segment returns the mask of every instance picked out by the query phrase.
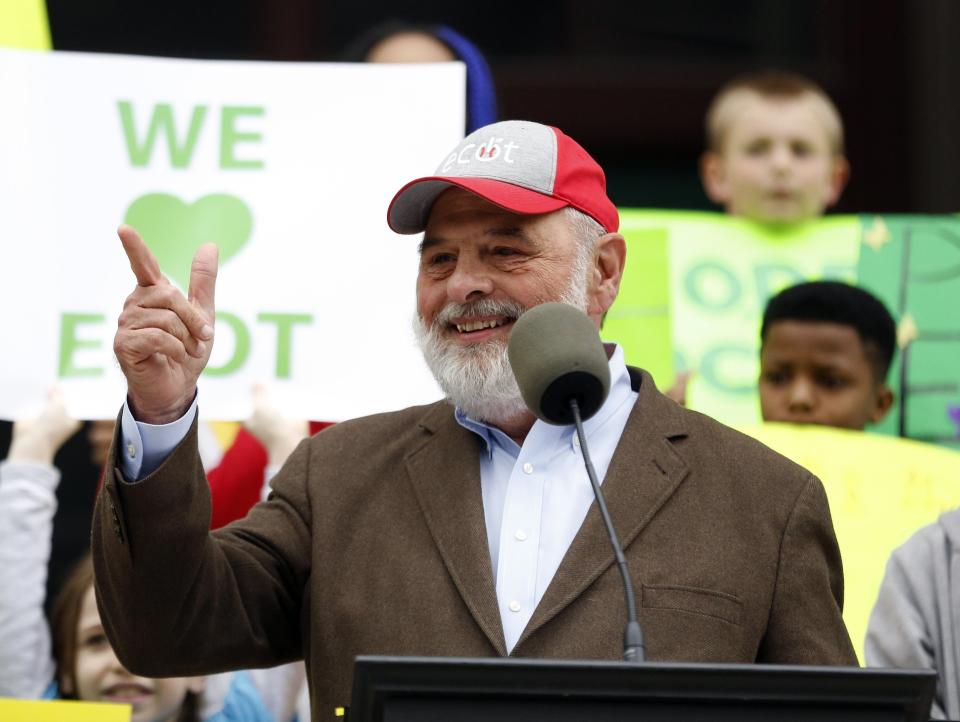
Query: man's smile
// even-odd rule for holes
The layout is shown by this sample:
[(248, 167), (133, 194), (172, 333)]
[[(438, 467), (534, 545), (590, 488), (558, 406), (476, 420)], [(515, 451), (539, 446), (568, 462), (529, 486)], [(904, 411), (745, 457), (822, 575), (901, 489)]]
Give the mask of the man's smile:
[(514, 322), (513, 318), (501, 316), (499, 317), (491, 317), (465, 318), (452, 321), (450, 325), (455, 327), (459, 334), (466, 334), (499, 327)]

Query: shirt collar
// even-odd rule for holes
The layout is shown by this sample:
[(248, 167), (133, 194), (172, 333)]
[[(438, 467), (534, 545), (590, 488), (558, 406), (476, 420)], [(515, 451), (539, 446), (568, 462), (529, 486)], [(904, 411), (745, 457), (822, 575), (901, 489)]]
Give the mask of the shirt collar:
[[(604, 344), (608, 348), (612, 346), (613, 351), (608, 360), (611, 379), (609, 394), (603, 405), (594, 416), (584, 422), (584, 431), (589, 439), (594, 430), (601, 428), (605, 423), (624, 402), (633, 400), (634, 395), (622, 348), (616, 344)], [(520, 448), (515, 441), (501, 430), (485, 422), (470, 418), (458, 406), (455, 410), (455, 419), (462, 426), (478, 435), (484, 442), (487, 455), (492, 455), (494, 444), (509, 452), (515, 457), (519, 454)], [(554, 428), (559, 439), (571, 443), (576, 430), (572, 426)], [(537, 418), (534, 425), (551, 426)]]

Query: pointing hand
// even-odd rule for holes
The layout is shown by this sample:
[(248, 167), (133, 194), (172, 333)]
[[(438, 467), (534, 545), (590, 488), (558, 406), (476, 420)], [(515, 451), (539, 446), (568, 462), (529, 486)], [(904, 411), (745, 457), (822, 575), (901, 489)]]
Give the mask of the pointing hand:
[(208, 362), (213, 345), (214, 296), (217, 273), (218, 250), (214, 244), (205, 244), (197, 250), (192, 263), (187, 297), (164, 277), (156, 259), (140, 236), (132, 227), (124, 225), (117, 230), (138, 285), (127, 299), (119, 319), (113, 348), (128, 383), (128, 403), (136, 420), (154, 424), (168, 423), (181, 417), (193, 401), (198, 377)]

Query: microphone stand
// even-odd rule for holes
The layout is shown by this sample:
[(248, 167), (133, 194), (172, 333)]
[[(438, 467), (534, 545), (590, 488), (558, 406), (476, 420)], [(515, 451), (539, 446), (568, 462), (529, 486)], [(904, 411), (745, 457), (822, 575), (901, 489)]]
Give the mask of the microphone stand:
[(625, 558), (590, 458), (578, 404), (576, 398), (571, 398), (569, 402), (573, 416), (587, 473), (594, 491), (600, 513), (608, 533), (618, 567), (622, 576), (625, 590), (627, 615), (628, 619), (624, 634), (624, 661), (637, 663), (645, 661), (645, 645), (641, 628), (638, 622), (634, 589)]

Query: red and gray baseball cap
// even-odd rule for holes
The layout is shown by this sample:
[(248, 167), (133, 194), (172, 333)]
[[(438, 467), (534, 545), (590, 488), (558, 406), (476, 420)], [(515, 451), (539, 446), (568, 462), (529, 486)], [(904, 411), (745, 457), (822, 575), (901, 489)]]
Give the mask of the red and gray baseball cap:
[(434, 202), (442, 192), (451, 187), (459, 187), (509, 211), (520, 214), (542, 214), (570, 206), (593, 218), (608, 232), (616, 232), (619, 226), (618, 211), (607, 195), (605, 176), (601, 167), (578, 143), (556, 128), (527, 121), (502, 121), (480, 128), (469, 135), (442, 162), (433, 176), (422, 177), (408, 183), (396, 193), (388, 209), (388, 226), (397, 233), (414, 234), (424, 230)]

